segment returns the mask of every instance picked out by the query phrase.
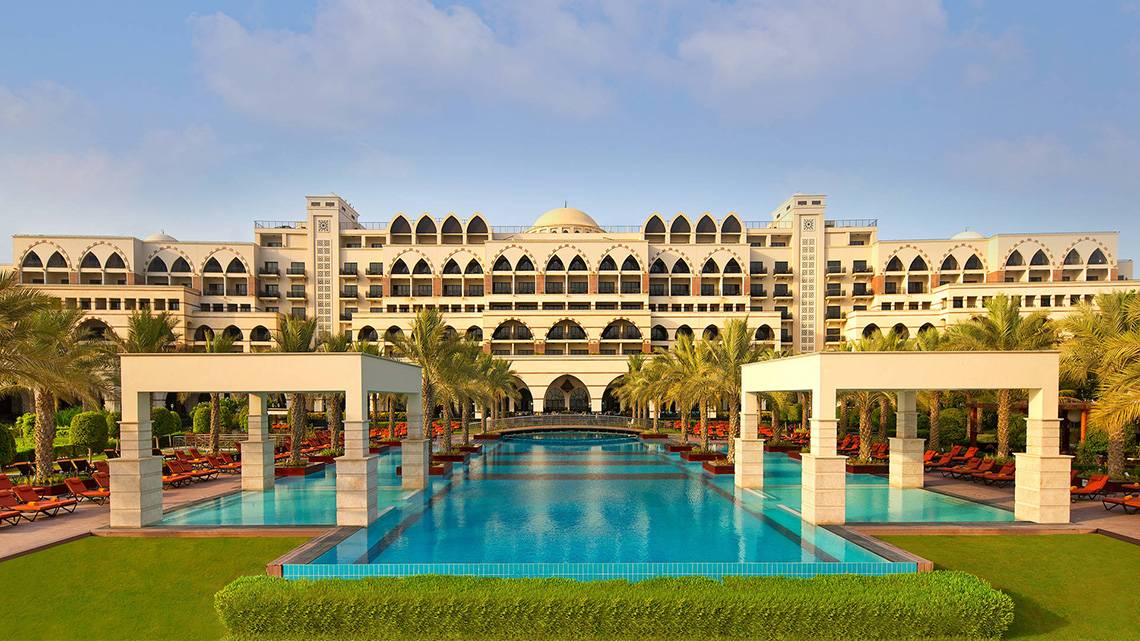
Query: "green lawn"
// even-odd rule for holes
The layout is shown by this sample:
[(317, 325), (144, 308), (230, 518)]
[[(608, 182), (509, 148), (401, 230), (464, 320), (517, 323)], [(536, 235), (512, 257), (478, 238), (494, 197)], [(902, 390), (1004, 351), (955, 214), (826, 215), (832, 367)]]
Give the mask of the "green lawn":
[(1140, 640), (1140, 547), (1103, 536), (1089, 535), (988, 536), (884, 536), (880, 538), (934, 562), (939, 569), (963, 570), (984, 578), (1015, 600), (1015, 619), (1005, 638), (1017, 640), (1129, 641)]
[(216, 641), (225, 633), (213, 609), (213, 594), (239, 575), (265, 573), (265, 564), (306, 540), (299, 538), (113, 538), (89, 537), (0, 563), (0, 579), (6, 604), (1, 635), (5, 639), (68, 641), (99, 641), (151, 639), (201, 641)]

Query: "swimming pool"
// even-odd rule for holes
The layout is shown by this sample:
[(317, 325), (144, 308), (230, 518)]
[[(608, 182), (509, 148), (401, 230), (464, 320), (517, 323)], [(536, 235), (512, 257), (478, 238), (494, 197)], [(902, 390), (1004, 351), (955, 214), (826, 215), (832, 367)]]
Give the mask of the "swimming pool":
[[(424, 492), (405, 492), (397, 487), (398, 452), (381, 456), (380, 518), (367, 528), (354, 531), (308, 563), (284, 565), (285, 577), (366, 576), (442, 573), (505, 576), (566, 576), (578, 578), (637, 578), (673, 574), (790, 574), (803, 576), (839, 572), (880, 573), (914, 571), (914, 563), (893, 563), (826, 528), (803, 523), (800, 518), (800, 463), (782, 454), (766, 453), (764, 491), (735, 489), (731, 475), (713, 476), (665, 451), (663, 446), (622, 434), (550, 433), (509, 435), (455, 468), (449, 477), (434, 477)], [(323, 476), (280, 480), (273, 491), (236, 493), (165, 515), (164, 526), (331, 524), (335, 523), (335, 472), (330, 469)], [(889, 488), (885, 479), (867, 475), (848, 475), (848, 520), (853, 521), (1012, 521), (1010, 512), (923, 490)]]

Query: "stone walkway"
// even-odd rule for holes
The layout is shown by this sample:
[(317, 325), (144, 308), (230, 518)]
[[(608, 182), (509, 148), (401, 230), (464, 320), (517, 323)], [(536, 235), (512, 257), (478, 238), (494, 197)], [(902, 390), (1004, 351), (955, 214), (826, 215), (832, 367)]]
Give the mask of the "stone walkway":
[[(87, 535), (96, 529), (109, 526), (109, 505), (100, 506), (85, 501), (71, 514), (61, 514), (52, 518), (40, 518), (33, 522), (21, 521), (18, 526), (0, 526), (0, 560)], [(168, 510), (193, 502), (240, 490), (241, 480), (239, 475), (220, 477), (212, 480), (177, 489), (166, 490), (163, 494), (164, 508)]]

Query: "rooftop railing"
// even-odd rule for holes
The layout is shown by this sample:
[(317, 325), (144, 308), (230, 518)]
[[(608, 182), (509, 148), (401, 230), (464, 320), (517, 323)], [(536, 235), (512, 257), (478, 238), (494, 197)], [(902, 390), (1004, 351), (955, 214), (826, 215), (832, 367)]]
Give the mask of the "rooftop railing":
[(308, 227), (306, 221), (284, 221), (262, 220), (254, 220), (255, 229), (304, 229)]
[(871, 227), (877, 227), (878, 223), (878, 219), (869, 219), (843, 219), (825, 220), (825, 227), (830, 228), (848, 228)]

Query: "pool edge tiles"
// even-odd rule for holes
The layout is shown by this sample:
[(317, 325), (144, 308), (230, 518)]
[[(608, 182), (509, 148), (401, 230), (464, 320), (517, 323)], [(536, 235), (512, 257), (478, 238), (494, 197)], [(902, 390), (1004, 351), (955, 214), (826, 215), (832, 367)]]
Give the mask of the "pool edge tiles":
[(374, 577), (403, 577), (419, 575), (454, 575), (505, 578), (565, 578), (583, 581), (621, 579), (636, 581), (659, 577), (700, 576), (718, 579), (728, 576), (779, 576), (805, 578), (824, 575), (853, 574), (872, 576), (918, 573), (917, 562), (696, 562), (556, 563), (408, 563), (332, 564), (282, 564), (282, 577), (288, 580), (355, 579)]

